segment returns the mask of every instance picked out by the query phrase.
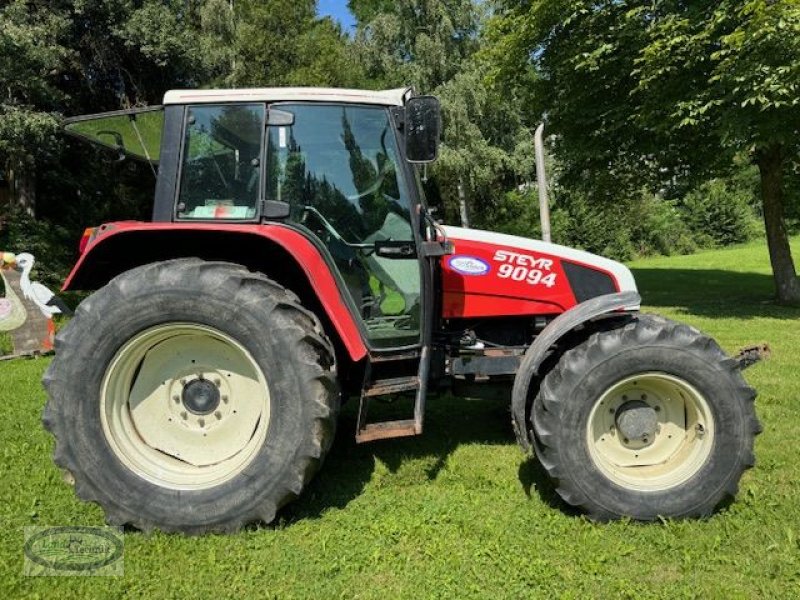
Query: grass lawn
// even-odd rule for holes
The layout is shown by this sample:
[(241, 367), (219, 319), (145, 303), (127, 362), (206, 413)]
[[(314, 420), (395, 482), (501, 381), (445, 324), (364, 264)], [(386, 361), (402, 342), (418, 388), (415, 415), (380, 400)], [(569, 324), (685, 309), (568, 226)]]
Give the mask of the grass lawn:
[[(756, 406), (765, 430), (756, 442), (757, 467), (745, 474), (737, 501), (708, 520), (645, 525), (623, 522), (602, 525), (590, 523), (561, 506), (536, 463), (523, 457), (512, 436), (507, 404), (447, 397), (430, 399), (425, 433), (421, 438), (380, 442), (357, 447), (353, 442), (354, 409), (345, 410), (336, 443), (324, 468), (300, 500), (284, 510), (276, 527), (254, 528), (235, 535), (195, 538), (126, 532), (124, 577), (26, 577), (22, 575), (22, 528), (27, 525), (101, 525), (104, 519), (98, 507), (79, 502), (51, 463), (52, 441), (38, 422), (45, 397), (39, 382), (48, 360), (0, 362), (0, 477), (0, 598), (60, 596), (66, 598), (130, 597), (177, 598), (211, 595), (222, 598), (389, 598), (710, 597), (715, 598), (800, 597), (800, 465), (797, 441), (800, 428), (800, 311), (771, 304), (772, 286), (764, 243), (688, 256), (642, 260), (632, 264), (648, 309), (691, 323), (717, 338), (729, 352), (754, 342), (769, 341), (774, 358), (747, 371), (746, 378), (760, 391)], [(795, 240), (795, 256), (800, 256), (800, 240)]]

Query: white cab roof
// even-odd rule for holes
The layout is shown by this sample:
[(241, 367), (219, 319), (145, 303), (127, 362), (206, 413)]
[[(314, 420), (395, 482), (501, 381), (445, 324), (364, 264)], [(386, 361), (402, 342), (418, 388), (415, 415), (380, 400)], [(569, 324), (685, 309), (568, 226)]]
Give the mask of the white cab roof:
[(402, 88), (380, 91), (331, 88), (299, 87), (295, 88), (285, 87), (267, 88), (215, 89), (201, 90), (171, 90), (165, 93), (163, 105), (179, 104), (242, 102), (250, 101), (261, 102), (292, 101), (307, 101), (372, 104), (392, 106), (402, 106), (410, 94), (411, 88)]

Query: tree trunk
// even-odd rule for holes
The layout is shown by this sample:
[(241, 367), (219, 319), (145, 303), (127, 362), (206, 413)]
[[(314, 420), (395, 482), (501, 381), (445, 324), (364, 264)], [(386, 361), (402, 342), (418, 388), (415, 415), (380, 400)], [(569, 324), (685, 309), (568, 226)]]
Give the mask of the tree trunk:
[(8, 177), (9, 187), (10, 205), (20, 207), (31, 217), (35, 217), (36, 197), (36, 189), (35, 172), (32, 166), (14, 161), (11, 165), (7, 173)]
[(467, 206), (464, 187), (463, 181), (460, 177), (457, 187), (459, 203), (459, 210), (460, 216), (461, 226), (465, 228), (469, 228), (469, 222), (467, 210)]
[(784, 304), (800, 304), (800, 281), (797, 277), (784, 220), (783, 193), (783, 147), (779, 144), (774, 144), (758, 152), (756, 161), (760, 172), (761, 192), (767, 241), (776, 289), (778, 302)]

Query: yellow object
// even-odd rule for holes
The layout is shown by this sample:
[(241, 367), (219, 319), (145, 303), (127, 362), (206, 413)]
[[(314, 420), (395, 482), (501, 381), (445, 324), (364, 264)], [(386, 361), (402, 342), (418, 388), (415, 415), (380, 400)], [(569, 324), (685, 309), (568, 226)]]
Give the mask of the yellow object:
[(0, 255), (1, 260), (0, 261), (0, 266), (5, 266), (6, 264), (11, 265), (15, 264), (16, 256), (14, 253), (8, 252), (2, 252)]

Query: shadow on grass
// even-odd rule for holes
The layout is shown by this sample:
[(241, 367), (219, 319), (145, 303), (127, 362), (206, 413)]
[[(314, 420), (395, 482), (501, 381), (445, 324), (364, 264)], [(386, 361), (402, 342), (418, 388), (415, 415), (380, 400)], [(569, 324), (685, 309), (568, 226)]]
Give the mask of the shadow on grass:
[[(319, 517), (328, 508), (343, 508), (362, 493), (379, 460), (392, 473), (397, 473), (404, 463), (417, 459), (426, 459), (423, 478), (429, 481), (435, 480), (446, 464), (449, 457), (459, 446), (469, 444), (516, 445), (510, 422), (509, 402), (496, 399), (465, 399), (446, 394), (429, 398), (423, 436), (385, 440), (357, 445), (354, 440), (357, 407), (355, 402), (348, 403), (339, 419), (336, 441), (321, 470), (299, 499), (282, 510), (282, 520), (286, 525), (302, 519)], [(523, 492), (529, 496), (533, 488), (547, 504), (565, 510), (548, 477), (535, 459), (524, 457), (520, 451), (519, 478)], [(419, 480), (419, 469), (409, 477)], [(380, 413), (380, 418), (387, 418), (385, 413)]]
[(684, 269), (666, 268), (662, 269), (632, 268), (633, 273), (639, 287), (644, 305), (651, 307), (676, 307), (682, 312), (710, 318), (744, 318), (767, 317), (781, 319), (800, 319), (800, 307), (789, 307), (776, 304), (773, 278), (766, 274), (709, 269)]

